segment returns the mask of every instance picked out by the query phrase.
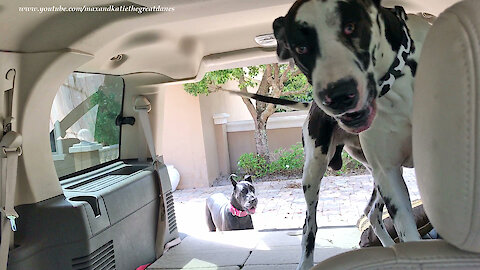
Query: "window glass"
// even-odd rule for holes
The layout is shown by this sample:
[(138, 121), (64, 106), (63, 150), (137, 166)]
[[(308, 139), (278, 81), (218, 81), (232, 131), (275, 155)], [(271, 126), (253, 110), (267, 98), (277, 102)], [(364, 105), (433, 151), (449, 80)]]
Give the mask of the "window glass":
[(52, 153), (57, 175), (61, 177), (111, 161), (119, 158), (120, 136), (120, 127), (115, 124), (116, 117), (121, 114), (124, 86), (123, 79), (118, 76), (78, 73), (72, 73), (61, 86), (57, 93), (52, 106), (50, 118), (50, 141)]

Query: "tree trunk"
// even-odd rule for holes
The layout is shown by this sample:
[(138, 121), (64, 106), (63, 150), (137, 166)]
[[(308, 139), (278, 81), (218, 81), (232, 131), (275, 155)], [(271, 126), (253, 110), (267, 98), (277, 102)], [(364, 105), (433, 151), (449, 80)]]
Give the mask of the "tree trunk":
[(256, 148), (257, 154), (264, 157), (267, 163), (270, 163), (270, 158), (268, 144), (266, 125), (266, 121), (264, 121), (258, 117), (256, 122), (255, 120), (256, 127), (255, 132), (255, 138)]

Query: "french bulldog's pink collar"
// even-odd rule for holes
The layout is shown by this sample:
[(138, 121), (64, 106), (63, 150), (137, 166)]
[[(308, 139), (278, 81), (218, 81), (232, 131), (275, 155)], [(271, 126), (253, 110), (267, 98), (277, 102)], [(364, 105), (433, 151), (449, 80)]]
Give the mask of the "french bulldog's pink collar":
[(231, 212), (233, 216), (244, 217), (250, 214), (249, 213), (248, 211), (244, 211), (236, 209), (233, 205), (230, 204), (230, 212)]

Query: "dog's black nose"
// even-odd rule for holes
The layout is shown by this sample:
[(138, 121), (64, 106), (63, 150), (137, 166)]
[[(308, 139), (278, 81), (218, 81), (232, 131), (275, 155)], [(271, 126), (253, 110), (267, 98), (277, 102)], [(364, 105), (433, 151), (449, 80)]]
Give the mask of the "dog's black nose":
[(355, 107), (358, 101), (358, 97), (357, 82), (352, 78), (344, 78), (335, 82), (329, 83), (326, 88), (319, 93), (319, 97), (324, 105), (330, 108), (336, 113), (342, 113), (346, 111)]

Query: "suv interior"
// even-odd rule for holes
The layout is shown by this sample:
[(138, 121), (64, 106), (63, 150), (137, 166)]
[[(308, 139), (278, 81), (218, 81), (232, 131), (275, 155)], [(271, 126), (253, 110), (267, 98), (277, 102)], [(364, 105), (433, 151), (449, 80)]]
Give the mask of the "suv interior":
[[(6, 214), (2, 216), (2, 228), (16, 227), (11, 242), (2, 238), (2, 245), (9, 246), (8, 269), (99, 269), (132, 269), (165, 257), (164, 250), (185, 237), (178, 233), (168, 172), (162, 161), (162, 130), (165, 99), (164, 90), (175, 85), (199, 81), (208, 71), (278, 62), (274, 46), (263, 46), (255, 41), (256, 37), (272, 33), (272, 23), (276, 17), (285, 15), (294, 0), (233, 0), (149, 0), (115, 1), (102, 0), (32, 1), (19, 0), (0, 2), (0, 86), (4, 92), (0, 97), (0, 115), (4, 130), (2, 144), (5, 155), (2, 159), (2, 175), (11, 173), (6, 152), (12, 145), (21, 150), (13, 193), (10, 185), (2, 181), (1, 204)], [(428, 266), (430, 262), (442, 261), (448, 269), (478, 269), (480, 264), (479, 251), (479, 214), (468, 218), (469, 228), (456, 228), (451, 224), (442, 230), (446, 214), (468, 208), (467, 213), (478, 213), (480, 188), (471, 180), (476, 178), (477, 133), (457, 142), (458, 148), (473, 149), (462, 154), (469, 155), (464, 171), (472, 172), (463, 178), (465, 202), (460, 198), (441, 201), (431, 193), (446, 194), (449, 185), (433, 185), (428, 181), (420, 185), (426, 209), (433, 223), (442, 236), (459, 250), (445, 243), (414, 246), (404, 245), (396, 249), (370, 249), (329, 259), (318, 269), (392, 269), (396, 263), (405, 263), (399, 269), (438, 269), (443, 263)], [(471, 54), (451, 61), (466, 59), (473, 84), (478, 82), (479, 49), (477, 25), (480, 6), (472, 1), (465, 1), (464, 5), (452, 10), (440, 23), (433, 38), (447, 48), (443, 50), (431, 45), (438, 58), (444, 53), (458, 54), (458, 48), (448, 49), (450, 39), (440, 33), (446, 33), (459, 40), (448, 24), (457, 15), (461, 31), (475, 40), (465, 45)], [(434, 152), (435, 146), (425, 135), (436, 137), (441, 130), (427, 123), (444, 121), (435, 116), (428, 110), (440, 110), (435, 103), (424, 107), (420, 114), (431, 118), (418, 117), (418, 125), (432, 128), (419, 131), (416, 148), (425, 151), (417, 154), (425, 160), (450, 154)], [(407, 12), (438, 15), (458, 1), (454, 0), (381, 1), (384, 6), (403, 5)], [(419, 72), (440, 82), (445, 78), (455, 81), (467, 80), (460, 76), (435, 76), (435, 70), (440, 65), (456, 66), (450, 62), (425, 60), (425, 66), (420, 65)], [(441, 178), (443, 170), (463, 171), (447, 165), (435, 173), (429, 164), (423, 164), (417, 173), (426, 179)], [(428, 80), (418, 83), (426, 88), (443, 87)], [(444, 129), (455, 130), (455, 119), (447, 119)], [(148, 269), (169, 268), (159, 261)], [(434, 250), (424, 256), (413, 256), (419, 250)], [(3, 142), (9, 132), (16, 133), (7, 145)], [(264, 265), (253, 269), (281, 269)], [(450, 143), (441, 135), (437, 143)], [(442, 256), (446, 249), (456, 256)], [(452, 99), (442, 100), (448, 108)], [(382, 265), (380, 258), (389, 262), (388, 266)], [(203, 269), (217, 269), (214, 264)], [(470, 90), (471, 85), (458, 83)], [(477, 98), (477, 85), (472, 97)], [(471, 117), (478, 121), (478, 112)], [(241, 269), (236, 265), (226, 269)], [(468, 258), (465, 265), (460, 258)], [(463, 236), (461, 243), (455, 241)]]

